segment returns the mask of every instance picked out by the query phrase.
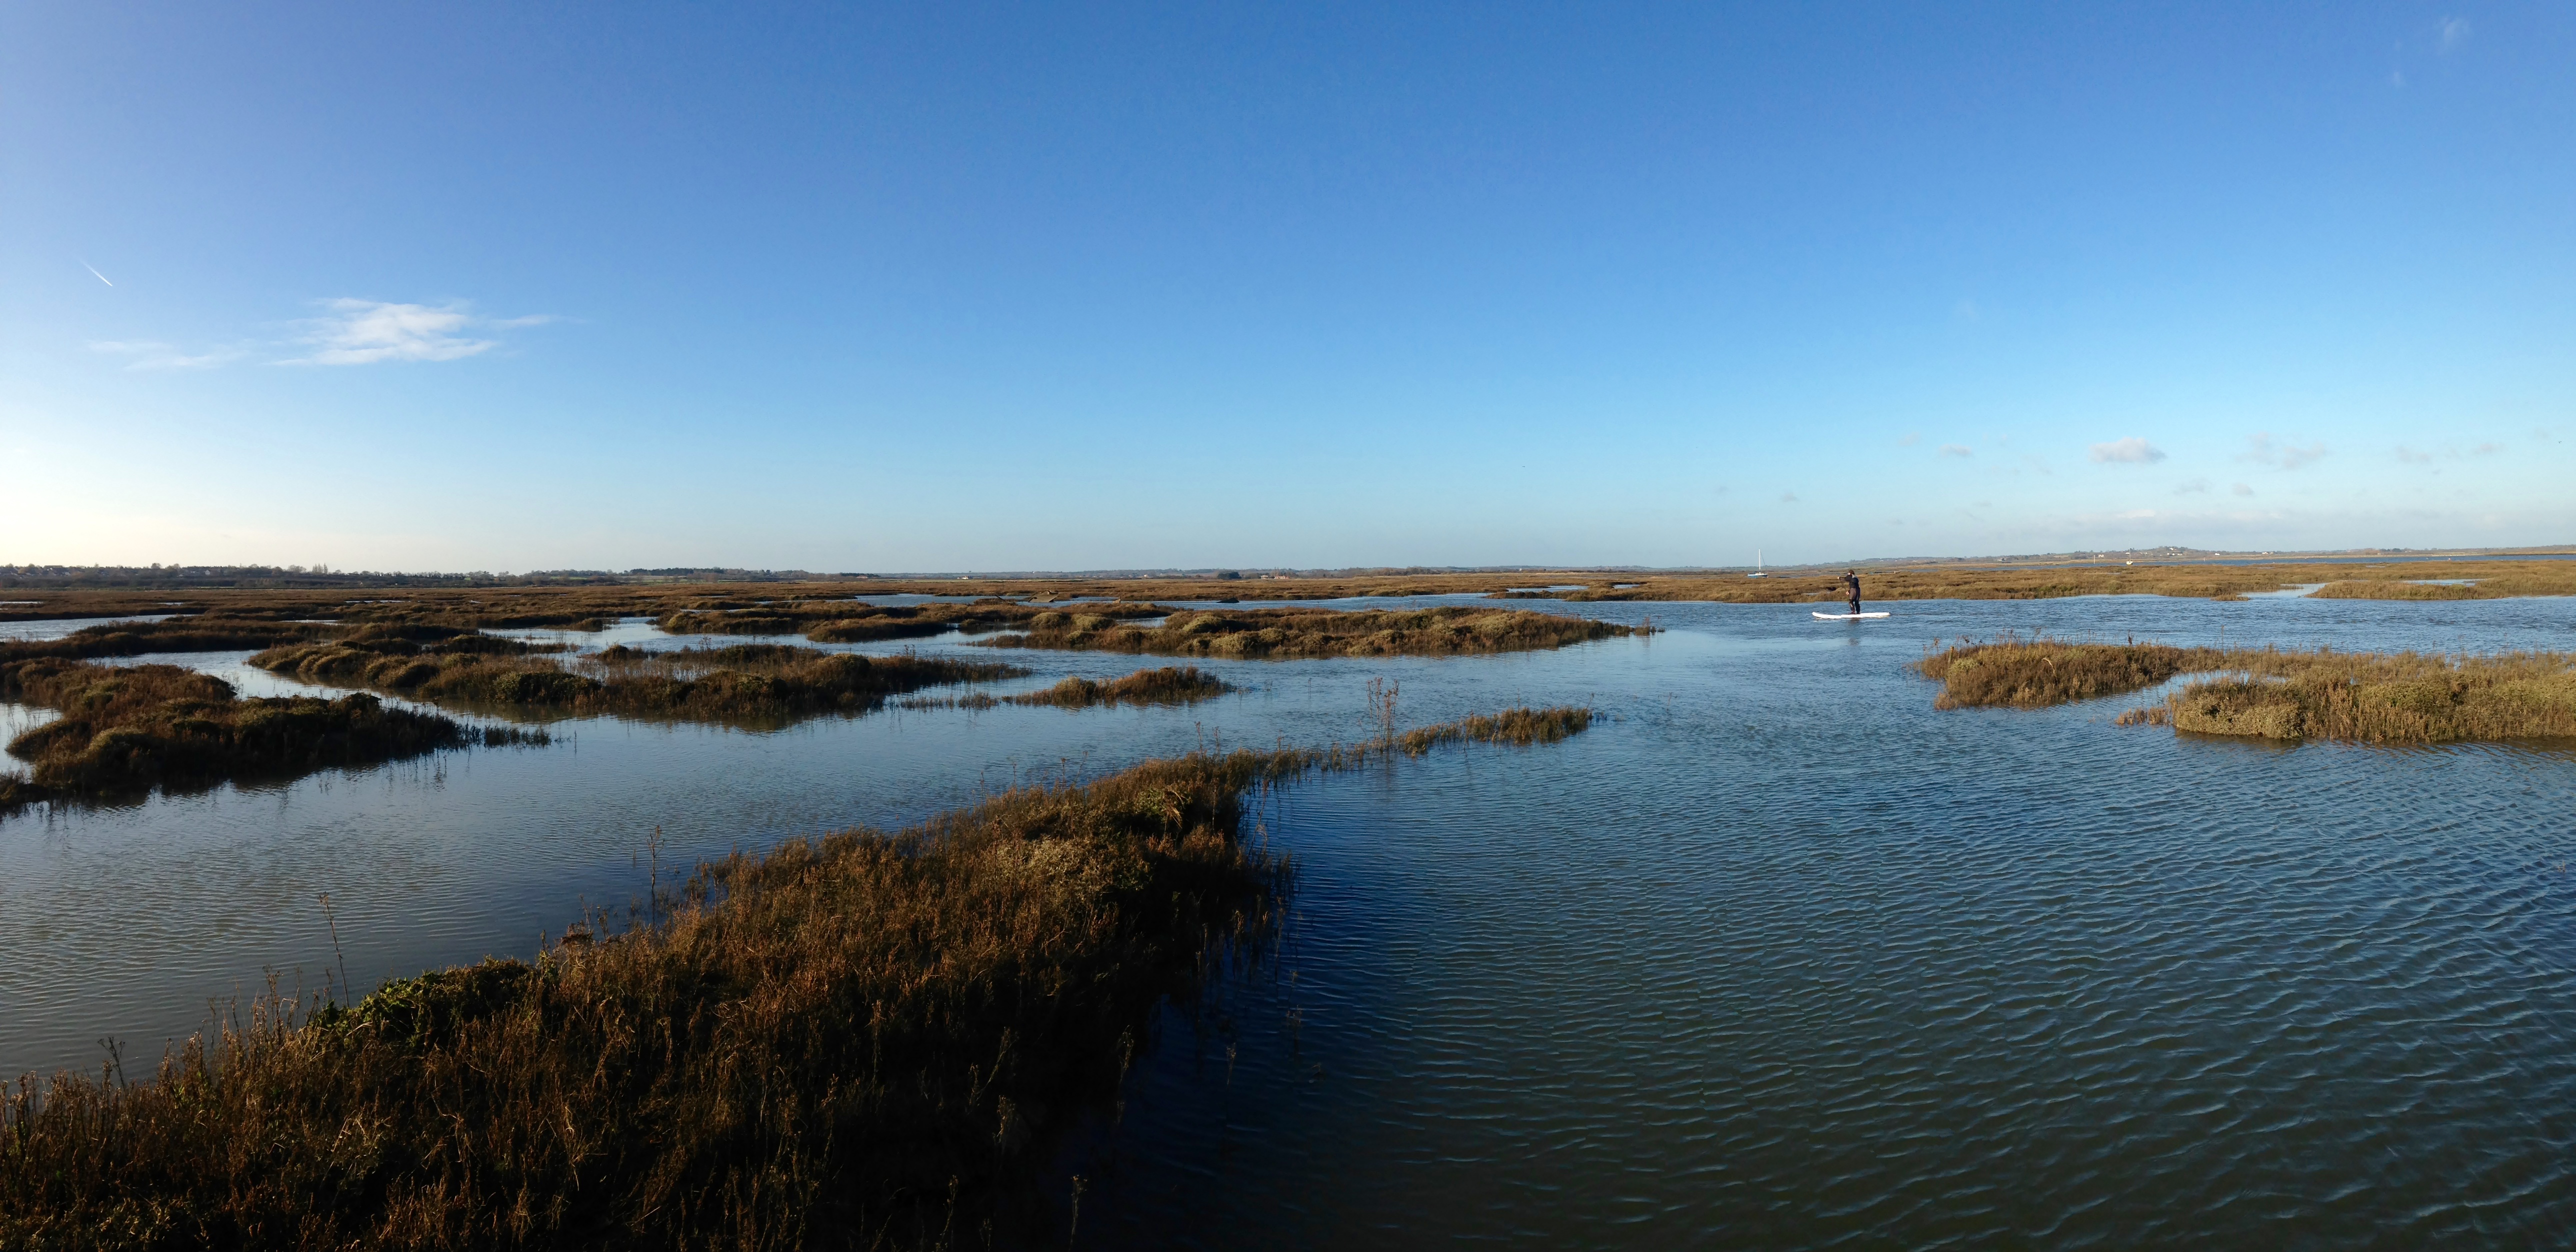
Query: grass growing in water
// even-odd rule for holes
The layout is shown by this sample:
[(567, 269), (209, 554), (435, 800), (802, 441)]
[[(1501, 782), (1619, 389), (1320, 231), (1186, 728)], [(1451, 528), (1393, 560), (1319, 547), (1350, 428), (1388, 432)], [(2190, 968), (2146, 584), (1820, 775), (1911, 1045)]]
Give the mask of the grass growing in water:
[(2189, 668), (2216, 668), (2210, 662), (2217, 654), (2157, 644), (2113, 644), (2067, 643), (2040, 638), (2008, 639), (1995, 643), (1958, 645), (1917, 662), (1918, 672), (1945, 684), (1934, 705), (1938, 708), (1993, 707), (2037, 708), (2138, 690), (2164, 681)]
[[(968, 604), (938, 603), (913, 606), (873, 606), (842, 599), (739, 605), (730, 602), (669, 614), (657, 622), (664, 631), (675, 634), (800, 634), (812, 642), (845, 643), (934, 636), (956, 630), (978, 632), (1025, 624), (1044, 609), (997, 598), (984, 598)], [(1110, 603), (1085, 608), (1114, 619), (1160, 616), (1167, 610), (1153, 604)]]
[(1105, 682), (1072, 676), (1047, 689), (1003, 698), (1009, 703), (1070, 708), (1085, 708), (1113, 704), (1187, 704), (1209, 699), (1234, 689), (1228, 684), (1192, 666), (1142, 670)]
[(609, 714), (759, 724), (827, 713), (857, 713), (880, 707), (889, 697), (931, 686), (1015, 677), (1027, 672), (1015, 666), (910, 656), (872, 657), (783, 645), (754, 644), (644, 652), (620, 646), (568, 662), (542, 656), (421, 652), (401, 640), (351, 640), (273, 648), (249, 658), (254, 666), (309, 681), (369, 686), (436, 702), (546, 716)]
[(155, 788), (207, 787), (228, 780), (293, 777), (327, 768), (363, 766), (471, 744), (546, 743), (542, 732), (470, 728), (438, 715), (386, 708), (372, 695), (356, 694), (329, 701), (309, 698), (242, 699), (221, 679), (168, 665), (111, 667), (70, 660), (44, 658), (0, 663), (0, 697), (56, 709), (62, 718), (16, 736), (7, 752), (31, 764), (28, 780), (0, 779), (0, 814), (46, 799), (94, 801), (141, 797)]
[(1444, 743), (1464, 741), (1500, 743), (1523, 747), (1558, 742), (1590, 728), (1592, 713), (1586, 708), (1559, 707), (1541, 710), (1518, 707), (1497, 715), (1475, 715), (1463, 720), (1406, 732), (1393, 740), (1408, 755), (1419, 756)]
[(2454, 657), (2407, 652), (2388, 654), (2172, 647), (2153, 644), (2067, 644), (2044, 640), (2009, 640), (1995, 644), (1962, 644), (1919, 662), (1920, 672), (1945, 684), (1935, 706), (1946, 708), (1989, 706), (2033, 708), (2140, 689), (2186, 672), (2229, 675), (2190, 684), (2158, 710), (2131, 710), (2119, 715), (2119, 725), (2171, 725), (2179, 731), (2288, 740), (2316, 738), (2378, 743), (2428, 743), (2576, 737), (2576, 654), (2540, 652)]
[[(1021, 787), (895, 835), (859, 829), (702, 866), (666, 919), (614, 937), (556, 947), (533, 964), (499, 959), (392, 984), (347, 1010), (268, 1000), (210, 1042), (193, 1040), (138, 1084), (64, 1073), (41, 1090), (28, 1078), (0, 1106), (0, 1246), (293, 1244), (318, 1247), (743, 1247), (1018, 1246), (1035, 1240), (1015, 1224), (1053, 1129), (1113, 1094), (1159, 998), (1191, 991), (1211, 944), (1257, 936), (1269, 920), (1285, 868), (1242, 839), (1247, 792), (1388, 757), (1373, 745), (1157, 760), (1088, 784)], [(1514, 740), (1507, 725), (1571, 725), (1553, 712), (1512, 711), (1458, 736)]]
[(152, 653), (224, 651), (272, 647), (291, 641), (315, 639), (330, 633), (331, 627), (315, 623), (279, 622), (225, 618), (176, 618), (158, 622), (119, 622), (84, 628), (60, 639), (0, 643), (0, 662), (45, 658), (82, 659), (137, 656)]
[(1036, 613), (1024, 633), (1005, 634), (979, 644), (987, 646), (1258, 659), (1286, 659), (1347, 656), (1456, 655), (1551, 649), (1591, 640), (1651, 633), (1653, 627), (1634, 627), (1548, 613), (1468, 607), (1446, 607), (1420, 610), (1339, 611), (1307, 608), (1176, 611), (1151, 630), (1081, 610)]

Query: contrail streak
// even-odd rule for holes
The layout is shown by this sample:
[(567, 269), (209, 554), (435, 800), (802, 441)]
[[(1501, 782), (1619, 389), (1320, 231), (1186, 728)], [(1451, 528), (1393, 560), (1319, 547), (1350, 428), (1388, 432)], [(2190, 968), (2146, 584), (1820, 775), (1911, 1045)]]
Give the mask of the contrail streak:
[(112, 287), (115, 285), (92, 266), (84, 261), (83, 264), (85, 269), (87, 269), (103, 283)]

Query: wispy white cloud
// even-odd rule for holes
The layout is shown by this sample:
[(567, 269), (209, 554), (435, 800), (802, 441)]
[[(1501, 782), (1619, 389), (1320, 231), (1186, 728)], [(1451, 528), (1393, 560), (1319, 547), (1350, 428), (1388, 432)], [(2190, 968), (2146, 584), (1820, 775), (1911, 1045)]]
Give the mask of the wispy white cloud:
[(2232, 494), (2242, 497), (2249, 497), (2255, 494), (2250, 485), (2242, 482), (2232, 484), (2231, 490)]
[(2249, 437), (2249, 451), (2240, 460), (2274, 467), (2286, 471), (2298, 469), (2323, 458), (2329, 450), (2321, 441), (2301, 446), (2278, 440), (2267, 431)]
[(2115, 464), (2146, 464), (2166, 460), (2166, 454), (2141, 437), (2131, 436), (2107, 442), (2091, 444), (2089, 450), (2090, 459), (2096, 463)]
[(1967, 446), (1956, 444), (1944, 444), (1939, 449), (1939, 454), (1946, 457), (1969, 457), (1973, 455), (1972, 450)]
[(1780, 498), (1781, 502), (1788, 503), (1794, 503), (1798, 502), (1798, 497), (1792, 492), (1784, 491)]
[(2463, 45), (2471, 35), (2471, 24), (2464, 18), (2454, 16), (2445, 18), (2439, 26), (2438, 44), (2442, 53), (2448, 53)]
[(2209, 490), (2209, 483), (2204, 479), (2196, 478), (2178, 485), (2174, 490), (2174, 495), (2206, 494)]
[(253, 358), (289, 365), (359, 365), (393, 361), (437, 362), (479, 355), (503, 345), (494, 332), (537, 326), (563, 320), (550, 314), (488, 319), (474, 312), (469, 302), (457, 301), (438, 306), (341, 298), (318, 302), (327, 315), (294, 323), (296, 336), (288, 341), (246, 342), (211, 350), (191, 351), (157, 340), (92, 341), (89, 346), (94, 352), (126, 358), (124, 368), (139, 371), (208, 368)]
[(209, 368), (240, 359), (245, 353), (239, 349), (222, 349), (201, 353), (190, 353), (166, 343), (155, 341), (92, 341), (87, 346), (94, 352), (127, 358), (124, 369), (138, 371)]
[(1921, 432), (1909, 432), (1898, 439), (1899, 447), (1910, 447), (1919, 443), (1922, 438)]
[(321, 302), (328, 315), (305, 322), (301, 342), (311, 348), (310, 354), (280, 363), (320, 365), (358, 365), (388, 362), (446, 362), (478, 355), (500, 346), (499, 340), (485, 336), (494, 331), (543, 324), (556, 319), (545, 315), (500, 319), (483, 318), (473, 313), (468, 303), (459, 301), (437, 306), (340, 298)]
[(2414, 450), (2401, 444), (2396, 450), (2396, 456), (2403, 462), (2414, 464), (2427, 464), (2434, 460), (2433, 454)]

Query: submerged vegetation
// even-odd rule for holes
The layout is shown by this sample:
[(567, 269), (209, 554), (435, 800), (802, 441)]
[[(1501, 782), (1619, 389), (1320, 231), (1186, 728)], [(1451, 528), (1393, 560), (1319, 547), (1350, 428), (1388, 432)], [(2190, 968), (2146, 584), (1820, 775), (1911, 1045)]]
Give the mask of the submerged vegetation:
[(2535, 652), (2459, 657), (2407, 652), (2389, 654), (2173, 647), (2155, 644), (2072, 644), (2036, 639), (1956, 646), (1919, 662), (1921, 673), (1945, 683), (1937, 707), (2041, 707), (2142, 689), (2188, 672), (2222, 675), (2190, 684), (2159, 707), (2128, 710), (2117, 719), (2122, 725), (2170, 725), (2179, 731), (2285, 740), (2330, 739), (2377, 743), (2430, 743), (2576, 737), (2576, 654)]
[(154, 788), (204, 787), (227, 781), (292, 777), (331, 767), (357, 767), (463, 746), (546, 741), (542, 732), (471, 728), (441, 716), (385, 707), (372, 695), (354, 694), (330, 701), (310, 698), (239, 698), (230, 685), (215, 677), (168, 665), (112, 667), (71, 660), (40, 658), (0, 663), (0, 698), (52, 708), (62, 717), (16, 736), (6, 750), (31, 766), (26, 780), (0, 778), (0, 815), (38, 801), (101, 801), (144, 796)]
[(274, 999), (164, 1058), (155, 1077), (134, 1083), (63, 1073), (41, 1090), (27, 1079), (0, 1106), (0, 1246), (132, 1246), (607, 1247), (1014, 1246), (1028, 1242), (1027, 1198), (1055, 1131), (1113, 1095), (1161, 997), (1191, 993), (1212, 947), (1259, 937), (1287, 869), (1243, 839), (1247, 793), (1459, 738), (1543, 743), (1583, 728), (1579, 710), (1516, 711), (1357, 747), (1208, 755), (1149, 762), (1091, 783), (1020, 787), (898, 834), (857, 829), (705, 865), (652, 923), (613, 936), (579, 928), (533, 963), (493, 959), (389, 985), (351, 1007)]
[[(430, 701), (541, 716), (619, 715), (759, 723), (827, 713), (860, 713), (879, 707), (890, 697), (936, 685), (986, 681), (1023, 675), (1019, 667), (904, 655), (874, 657), (771, 644), (646, 651), (616, 646), (590, 657), (559, 659), (479, 646), (448, 651), (451, 641), (423, 642), (393, 634), (365, 637), (271, 649), (249, 658), (252, 665), (305, 681), (370, 687)], [(503, 645), (487, 636), (466, 636)]]
[(980, 645), (1006, 648), (1036, 648), (1249, 659), (1282, 659), (1351, 656), (1439, 656), (1551, 649), (1585, 641), (1652, 633), (1653, 626), (1634, 627), (1556, 614), (1468, 607), (1446, 607), (1418, 610), (1343, 611), (1300, 608), (1175, 611), (1151, 629), (1082, 610), (1040, 612), (1032, 617), (1025, 632), (998, 635)]

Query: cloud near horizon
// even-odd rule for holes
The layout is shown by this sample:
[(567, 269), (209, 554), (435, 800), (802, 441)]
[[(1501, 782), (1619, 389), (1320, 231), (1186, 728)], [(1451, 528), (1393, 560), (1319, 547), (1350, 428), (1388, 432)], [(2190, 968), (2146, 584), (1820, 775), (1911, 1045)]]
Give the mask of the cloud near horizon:
[(200, 354), (190, 354), (169, 344), (156, 341), (92, 341), (87, 345), (93, 352), (129, 357), (123, 369), (134, 371), (210, 368), (239, 358), (243, 354), (237, 349), (226, 349)]
[(2149, 464), (2165, 460), (2168, 455), (2141, 437), (2131, 436), (2090, 445), (2089, 455), (2092, 462), (2108, 464)]
[(475, 316), (467, 302), (457, 301), (440, 306), (340, 298), (321, 302), (330, 315), (308, 321), (302, 341), (315, 349), (311, 354), (281, 364), (357, 365), (396, 361), (433, 362), (455, 360), (481, 354), (501, 345), (497, 339), (474, 337), (481, 332), (542, 324), (555, 319), (544, 315), (492, 320)]
[(2239, 460), (2271, 466), (2286, 471), (2295, 470), (2318, 461), (2328, 454), (2328, 448), (2321, 440), (2302, 447), (2277, 440), (2269, 432), (2261, 432), (2249, 437), (2249, 450)]

